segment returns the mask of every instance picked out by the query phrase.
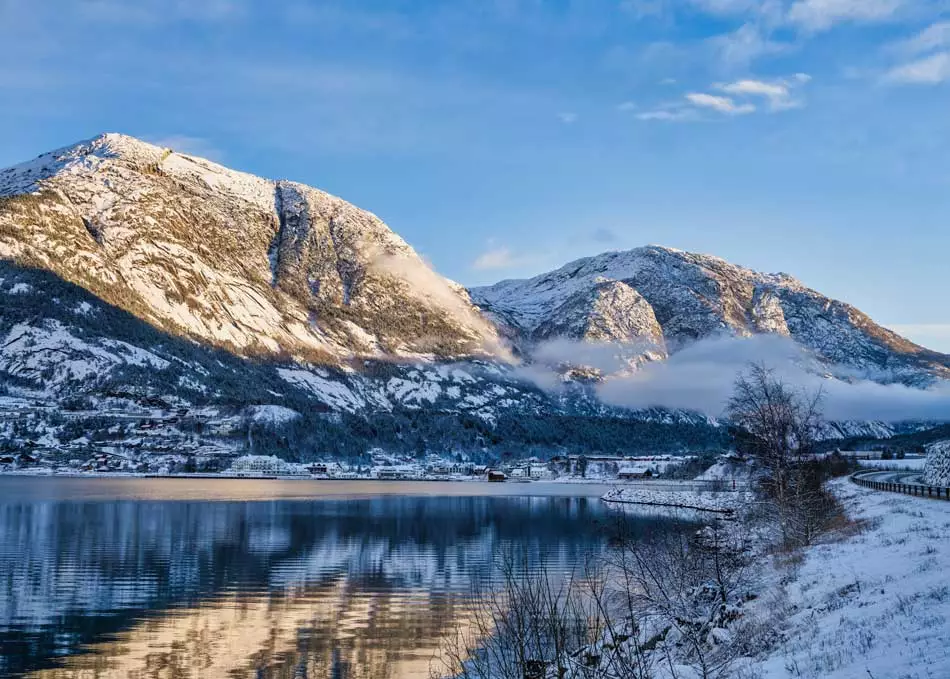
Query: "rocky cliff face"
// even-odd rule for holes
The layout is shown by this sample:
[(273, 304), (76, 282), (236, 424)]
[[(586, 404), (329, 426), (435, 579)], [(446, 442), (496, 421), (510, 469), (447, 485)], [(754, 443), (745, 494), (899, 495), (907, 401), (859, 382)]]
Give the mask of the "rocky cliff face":
[(623, 252), (614, 252), (577, 260), (557, 270), (528, 280), (506, 280), (492, 286), (470, 290), (473, 300), (490, 316), (504, 320), (507, 334), (529, 354), (531, 346), (555, 336), (595, 339), (620, 343), (644, 339), (657, 347), (659, 356), (676, 351), (698, 340), (722, 334), (741, 336), (770, 333), (788, 336), (833, 368), (844, 368), (880, 381), (925, 385), (941, 378), (950, 378), (950, 356), (927, 350), (878, 325), (853, 306), (822, 296), (788, 275), (759, 273), (716, 258), (655, 246)]
[(247, 355), (289, 355), (320, 361), (335, 361), (354, 356), (446, 356), (499, 355), (495, 329), (480, 317), (463, 292), (431, 270), (403, 240), (373, 215), (318, 190), (291, 182), (266, 180), (124, 136), (109, 134), (48, 154), (0, 173), (0, 257), (51, 271), (164, 330)]

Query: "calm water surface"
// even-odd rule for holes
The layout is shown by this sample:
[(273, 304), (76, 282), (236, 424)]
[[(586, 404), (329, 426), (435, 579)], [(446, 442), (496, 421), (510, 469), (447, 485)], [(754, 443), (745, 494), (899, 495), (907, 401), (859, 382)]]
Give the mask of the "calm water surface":
[[(219, 480), (10, 478), (0, 478), (0, 677), (89, 678), (107, 677), (180, 678), (248, 677), (413, 679), (426, 677), (444, 634), (471, 619), (473, 585), (491, 578), (495, 556), (511, 548), (526, 551), (535, 567), (565, 574), (603, 547), (612, 516), (598, 499), (605, 487), (557, 484), (411, 483)], [(664, 530), (663, 520), (643, 520), (639, 530)]]

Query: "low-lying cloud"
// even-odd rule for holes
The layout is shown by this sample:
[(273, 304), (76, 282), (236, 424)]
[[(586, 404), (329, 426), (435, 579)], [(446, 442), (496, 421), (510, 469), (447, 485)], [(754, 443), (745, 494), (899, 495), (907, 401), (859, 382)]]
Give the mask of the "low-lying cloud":
[(572, 340), (563, 338), (558, 338), (539, 344), (532, 352), (531, 357), (535, 363), (550, 368), (556, 368), (565, 364), (595, 368), (605, 374), (617, 373), (630, 367), (630, 362), (645, 353), (662, 350), (647, 339), (633, 342), (596, 342)]
[(375, 270), (395, 277), (404, 281), (412, 288), (423, 292), (429, 301), (451, 315), (459, 322), (478, 333), (483, 341), (483, 350), (506, 362), (513, 362), (509, 349), (501, 343), (494, 327), (472, 307), (461, 287), (454, 288), (452, 283), (437, 273), (420, 258), (391, 255), (380, 250), (370, 257), (369, 267)]
[(659, 407), (697, 411), (712, 417), (722, 417), (736, 378), (753, 363), (761, 363), (771, 368), (785, 382), (806, 392), (822, 391), (824, 413), (828, 420), (880, 420), (884, 421), (925, 420), (950, 421), (950, 381), (924, 390), (899, 384), (881, 384), (853, 371), (840, 370), (824, 365), (790, 339), (779, 335), (761, 335), (747, 338), (719, 337), (699, 341), (679, 351), (665, 361), (648, 362), (634, 372), (617, 373), (630, 365), (625, 360), (632, 352), (623, 350), (615, 344), (593, 344), (583, 349), (580, 343), (558, 341), (542, 344), (534, 355), (543, 359), (524, 374), (544, 389), (558, 384), (550, 368), (560, 359), (567, 363), (596, 367), (608, 376), (597, 388), (598, 397), (607, 404), (634, 409)]

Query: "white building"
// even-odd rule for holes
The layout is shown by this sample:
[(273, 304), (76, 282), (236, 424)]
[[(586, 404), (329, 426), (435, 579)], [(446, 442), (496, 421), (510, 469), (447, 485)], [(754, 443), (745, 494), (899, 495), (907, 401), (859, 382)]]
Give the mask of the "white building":
[(230, 473), (241, 476), (286, 476), (309, 475), (308, 470), (303, 466), (287, 462), (275, 456), (246, 455), (236, 459), (229, 469)]

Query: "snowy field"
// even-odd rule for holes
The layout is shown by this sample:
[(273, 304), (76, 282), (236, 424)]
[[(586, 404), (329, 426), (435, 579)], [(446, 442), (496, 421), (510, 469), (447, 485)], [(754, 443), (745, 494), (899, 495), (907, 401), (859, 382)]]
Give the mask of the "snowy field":
[(862, 467), (896, 471), (921, 471), (925, 468), (926, 457), (920, 457), (918, 458), (911, 458), (888, 460), (877, 459), (859, 460), (858, 463)]
[(802, 562), (775, 571), (774, 576), (785, 581), (784, 593), (762, 601), (773, 613), (784, 610), (779, 632), (785, 640), (762, 662), (754, 662), (743, 676), (765, 679), (803, 678), (824, 679), (947, 679), (950, 675), (950, 583), (945, 568), (950, 556), (950, 503), (870, 490), (839, 479), (832, 486), (844, 503), (850, 517), (866, 524), (864, 530), (844, 539), (806, 549)]

